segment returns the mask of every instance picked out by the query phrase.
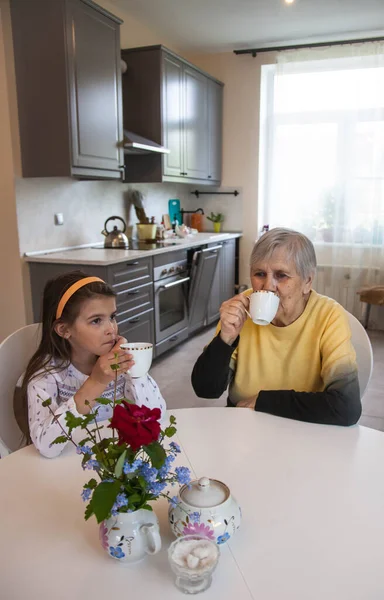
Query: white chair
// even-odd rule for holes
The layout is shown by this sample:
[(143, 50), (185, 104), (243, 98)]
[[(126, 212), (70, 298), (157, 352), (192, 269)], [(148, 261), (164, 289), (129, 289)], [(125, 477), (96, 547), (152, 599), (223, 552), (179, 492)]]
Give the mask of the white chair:
[(41, 331), (40, 324), (38, 323), (23, 327), (10, 335), (0, 345), (0, 456), (5, 456), (21, 447), (23, 435), (16, 420), (14, 412), (14, 396), (17, 383), (21, 376), (25, 371), (29, 361), (39, 345), (41, 337)]
[(352, 335), (351, 340), (356, 353), (361, 400), (365, 393), (372, 375), (373, 367), (373, 355), (371, 343), (366, 331), (363, 326), (357, 318), (347, 311), (346, 310)]

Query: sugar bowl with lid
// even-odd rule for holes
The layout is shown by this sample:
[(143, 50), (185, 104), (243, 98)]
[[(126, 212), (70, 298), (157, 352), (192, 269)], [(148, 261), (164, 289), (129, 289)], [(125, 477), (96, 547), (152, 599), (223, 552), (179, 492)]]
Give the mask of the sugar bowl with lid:
[(218, 480), (202, 477), (181, 488), (179, 496), (169, 507), (169, 520), (171, 528), (176, 537), (195, 534), (203, 536), (219, 544), (223, 544), (231, 538), (239, 527), (241, 520), (241, 509), (237, 502), (230, 492), (228, 486)]

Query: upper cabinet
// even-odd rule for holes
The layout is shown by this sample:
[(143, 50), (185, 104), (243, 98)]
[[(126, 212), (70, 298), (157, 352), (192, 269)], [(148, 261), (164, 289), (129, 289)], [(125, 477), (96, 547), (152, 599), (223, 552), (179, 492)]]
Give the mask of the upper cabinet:
[(123, 50), (122, 57), (128, 67), (123, 76), (123, 88), (124, 128), (153, 141), (169, 150), (169, 154), (125, 154), (126, 181), (134, 183), (171, 181), (219, 185), (221, 180), (222, 135), (222, 106), (223, 84), (161, 46), (148, 47)]
[(120, 46), (120, 20), (90, 0), (32, 0), (11, 0), (11, 6), (23, 177), (70, 176), (91, 179), (122, 179), (124, 159), (122, 144), (123, 139)]

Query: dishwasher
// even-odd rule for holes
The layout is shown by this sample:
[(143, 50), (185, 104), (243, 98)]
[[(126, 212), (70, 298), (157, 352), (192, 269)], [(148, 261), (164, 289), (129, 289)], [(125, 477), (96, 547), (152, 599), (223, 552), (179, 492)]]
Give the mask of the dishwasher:
[(206, 326), (208, 305), (213, 281), (218, 263), (222, 245), (222, 243), (212, 247), (201, 247), (190, 249), (188, 258), (190, 282), (188, 303), (189, 309), (188, 329), (190, 334)]

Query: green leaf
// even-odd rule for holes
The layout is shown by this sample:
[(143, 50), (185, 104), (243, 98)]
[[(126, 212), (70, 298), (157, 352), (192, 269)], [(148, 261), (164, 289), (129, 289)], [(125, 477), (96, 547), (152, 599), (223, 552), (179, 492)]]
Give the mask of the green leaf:
[(120, 478), (123, 472), (123, 467), (125, 460), (127, 452), (128, 451), (124, 450), (117, 461), (114, 472), (116, 478)]
[(176, 434), (177, 431), (175, 427), (171, 426), (168, 426), (164, 431), (165, 436), (170, 437), (171, 437)]
[(134, 493), (129, 495), (129, 506), (133, 503), (137, 503), (141, 501), (141, 495), (137, 493)]
[(92, 506), (92, 501), (90, 501), (86, 507), (84, 516), (85, 520), (87, 520), (94, 514)]
[(112, 507), (120, 490), (121, 484), (120, 480), (113, 482), (102, 482), (94, 490), (92, 498), (92, 510), (96, 517), (98, 523), (100, 523), (109, 516)]
[(141, 508), (146, 510), (153, 511), (153, 510), (152, 506), (148, 504), (143, 504), (145, 505), (141, 506)]
[(96, 488), (98, 484), (96, 480), (93, 478), (89, 481), (82, 487), (86, 488), (91, 489), (91, 490)]
[(55, 444), (60, 444), (65, 443), (70, 439), (69, 436), (64, 435), (60, 435), (62, 436), (59, 436), (54, 440), (50, 443)]
[(147, 446), (144, 446), (143, 449), (151, 460), (152, 466), (158, 469), (164, 464), (166, 457), (166, 453), (164, 449), (159, 442), (156, 441)]
[(46, 399), (46, 400), (42, 402), (42, 406), (45, 407), (46, 407), (50, 406), (52, 402), (51, 398), (50, 398)]
[(116, 403), (120, 402), (121, 403), (123, 401), (127, 402), (129, 404), (135, 404), (135, 401), (127, 398), (123, 398), (118, 401), (116, 401)]
[(86, 437), (88, 438), (85, 438), (78, 443), (79, 446), (82, 446), (87, 444), (87, 442), (92, 441), (93, 441), (90, 437)]
[(69, 429), (69, 433), (74, 429), (82, 425), (83, 421), (83, 417), (75, 417), (71, 412), (67, 411), (66, 414), (65, 418), (66, 424), (67, 425)]
[(175, 425), (176, 423), (176, 419), (173, 414), (172, 416), (171, 414), (170, 419), (170, 423), (171, 425)]
[(96, 402), (102, 405), (108, 405), (114, 403), (110, 400), (105, 398), (100, 398), (102, 397), (94, 399)]
[(111, 369), (115, 371), (117, 371), (119, 368), (119, 364), (111, 364)]

